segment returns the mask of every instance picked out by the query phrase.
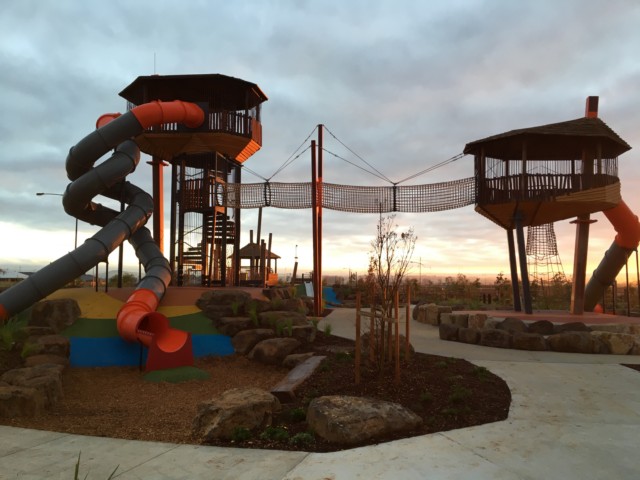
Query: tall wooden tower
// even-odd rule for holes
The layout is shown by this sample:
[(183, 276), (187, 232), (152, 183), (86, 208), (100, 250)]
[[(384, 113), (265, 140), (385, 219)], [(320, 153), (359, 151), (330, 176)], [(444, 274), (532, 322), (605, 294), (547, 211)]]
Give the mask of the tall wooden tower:
[[(532, 313), (524, 236), (524, 226), (537, 226), (576, 217), (578, 226), (573, 278), (576, 301), (571, 313), (582, 313), (588, 236), (589, 214), (614, 208), (621, 202), (618, 172), (618, 156), (632, 148), (592, 112), (598, 97), (588, 97), (586, 117), (569, 121), (509, 131), (469, 143), (465, 146), (464, 153), (474, 155), (476, 187), (476, 211), (505, 229), (507, 234), (515, 310), (521, 310), (515, 249), (513, 234), (515, 229), (522, 284), (525, 313)], [(582, 269), (576, 268), (576, 264), (582, 265)]]
[(163, 218), (163, 167), (171, 164), (171, 190), (170, 261), (173, 272), (173, 284), (178, 286), (189, 285), (237, 285), (239, 281), (240, 210), (216, 205), (217, 186), (226, 183), (241, 183), (241, 164), (262, 147), (262, 128), (260, 120), (261, 104), (268, 99), (257, 85), (240, 79), (218, 74), (140, 76), (119, 94), (128, 101), (128, 109), (156, 100), (164, 101), (181, 100), (198, 104), (205, 111), (205, 121), (201, 127), (192, 129), (176, 124), (167, 124), (147, 130), (135, 139), (141, 150), (152, 156), (154, 212), (153, 219), (154, 238), (162, 250), (164, 225)]

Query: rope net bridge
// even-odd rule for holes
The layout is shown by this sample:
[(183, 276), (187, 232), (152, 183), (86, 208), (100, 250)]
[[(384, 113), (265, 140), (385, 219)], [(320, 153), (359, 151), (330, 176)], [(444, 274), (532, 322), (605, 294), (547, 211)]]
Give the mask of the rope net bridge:
[[(418, 185), (368, 186), (353, 186), (328, 183), (319, 183), (317, 188), (322, 189), (322, 208), (345, 212), (364, 213), (384, 213), (395, 212), (418, 213), (434, 212), (460, 208), (475, 203), (475, 178), (470, 178), (438, 183)], [(251, 208), (272, 207), (286, 209), (297, 209), (312, 208), (312, 182), (289, 183), (267, 182), (261, 183), (227, 184), (218, 183), (214, 185), (213, 205), (231, 208)]]

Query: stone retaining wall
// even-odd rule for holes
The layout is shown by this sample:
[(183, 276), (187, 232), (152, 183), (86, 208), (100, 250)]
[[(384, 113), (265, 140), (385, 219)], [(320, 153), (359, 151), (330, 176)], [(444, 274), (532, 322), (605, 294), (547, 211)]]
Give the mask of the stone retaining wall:
[[(502, 318), (492, 317), (482, 313), (472, 314), (438, 311), (439, 336), (442, 340), (453, 341), (492, 347), (536, 351), (547, 351), (627, 355), (640, 355), (640, 324), (620, 324), (588, 325), (582, 322), (561, 323), (555, 324), (547, 320), (527, 321), (511, 317)], [(422, 310), (432, 312), (437, 311), (432, 307)], [(426, 313), (421, 317), (425, 319), (424, 323), (429, 323)]]

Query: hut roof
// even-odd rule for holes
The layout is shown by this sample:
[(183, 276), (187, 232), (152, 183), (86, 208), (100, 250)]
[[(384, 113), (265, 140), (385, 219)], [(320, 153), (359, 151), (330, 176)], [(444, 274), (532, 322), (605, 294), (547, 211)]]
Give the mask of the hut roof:
[(120, 92), (120, 96), (137, 105), (153, 100), (170, 101), (178, 99), (185, 101), (198, 102), (209, 101), (213, 107), (229, 110), (237, 110), (253, 108), (267, 100), (267, 96), (262, 91), (258, 85), (241, 79), (220, 74), (192, 74), (190, 75), (161, 75), (139, 76), (133, 82)]
[[(261, 258), (261, 245), (254, 243), (249, 243), (241, 248), (239, 252), (240, 259), (253, 258)], [(274, 253), (267, 250), (266, 253), (266, 258), (276, 259), (280, 259), (281, 257)]]
[(581, 158), (584, 148), (594, 149), (599, 141), (601, 145), (601, 152), (602, 158), (614, 158), (632, 148), (599, 118), (589, 118), (583, 117), (574, 120), (521, 129), (513, 130), (469, 143), (464, 148), (464, 154), (479, 154), (483, 147), (486, 157), (505, 159), (522, 159), (522, 144), (526, 139), (527, 153), (527, 159), (550, 160), (572, 160)]

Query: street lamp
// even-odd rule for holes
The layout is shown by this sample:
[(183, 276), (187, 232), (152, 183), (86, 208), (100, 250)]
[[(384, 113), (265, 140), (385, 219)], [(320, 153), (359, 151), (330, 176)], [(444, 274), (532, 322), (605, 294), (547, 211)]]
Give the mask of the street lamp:
[[(78, 220), (79, 219), (75, 218), (75, 230), (74, 247), (74, 251), (77, 247), (78, 231)], [(54, 196), (59, 196), (63, 197), (65, 195), (57, 193), (41, 192), (37, 192), (36, 195), (39, 196), (49, 195)]]

